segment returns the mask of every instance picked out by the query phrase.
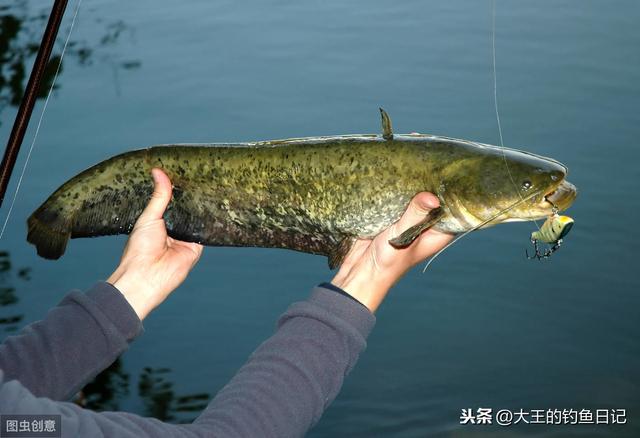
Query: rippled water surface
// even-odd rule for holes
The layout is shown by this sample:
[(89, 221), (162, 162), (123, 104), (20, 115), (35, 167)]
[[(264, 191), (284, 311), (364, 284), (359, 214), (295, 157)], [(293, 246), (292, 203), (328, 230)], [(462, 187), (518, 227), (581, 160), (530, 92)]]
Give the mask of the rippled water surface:
[[(382, 306), (367, 350), (338, 397), (309, 436), (487, 437), (492, 436), (640, 436), (640, 303), (636, 253), (638, 243), (640, 134), (640, 3), (633, 1), (557, 1), (511, 2), (498, 0), (496, 16), (497, 84), (505, 144), (566, 162), (581, 194), (569, 213), (577, 222), (561, 250), (548, 262), (532, 262), (523, 256), (533, 224), (508, 224), (470, 235), (441, 256), (424, 275), (417, 268), (405, 277)], [(498, 136), (493, 105), (490, 1), (393, 2), (371, 1), (140, 1), (134, 2), (91, 0), (84, 3), (3, 241), (0, 323), (5, 334), (39, 318), (71, 288), (86, 288), (115, 268), (125, 237), (73, 240), (65, 257), (53, 263), (40, 259), (25, 241), (27, 216), (61, 183), (93, 163), (121, 152), (158, 143), (239, 141), (343, 133), (379, 132), (378, 105), (390, 112), (397, 132), (419, 131), (497, 144)], [(145, 322), (145, 333), (94, 389), (87, 389), (92, 407), (127, 410), (177, 421), (193, 418), (202, 404), (226, 383), (254, 348), (272, 332), (276, 318), (291, 302), (304, 298), (313, 285), (332, 278), (324, 258), (280, 250), (209, 248), (188, 281)], [(20, 89), (33, 58), (32, 45), (39, 37), (47, 4), (34, 1), (1, 1), (0, 139), (7, 139)], [(590, 427), (516, 425), (512, 427), (459, 425), (462, 408), (523, 409), (626, 409), (628, 424)], [(22, 165), (43, 103), (40, 99), (17, 168)], [(75, 1), (71, 2), (61, 33), (66, 35)]]

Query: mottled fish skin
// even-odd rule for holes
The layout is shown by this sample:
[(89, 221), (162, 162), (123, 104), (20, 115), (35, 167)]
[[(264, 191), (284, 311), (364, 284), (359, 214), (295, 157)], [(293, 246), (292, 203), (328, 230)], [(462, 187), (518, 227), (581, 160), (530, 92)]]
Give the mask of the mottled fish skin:
[[(39, 254), (47, 258), (57, 258), (63, 255), (68, 238), (85, 237), (128, 233), (147, 202), (153, 188), (149, 170), (155, 167), (164, 169), (174, 185), (173, 198), (165, 214), (168, 233), (174, 238), (215, 246), (246, 246), (283, 248), (330, 256), (345, 238), (374, 236), (400, 218), (412, 197), (420, 191), (431, 191), (440, 198), (444, 215), (434, 228), (453, 233), (464, 231), (514, 202), (516, 193), (510, 181), (508, 190), (502, 150), (491, 146), (430, 135), (395, 135), (388, 141), (374, 134), (280, 140), (250, 143), (199, 145), (164, 145), (125, 153), (102, 162), (74, 177), (57, 190), (29, 219), (29, 241), (37, 246)], [(514, 150), (507, 150), (510, 169), (517, 177), (535, 180), (547, 194), (565, 177), (566, 168), (553, 160)], [(498, 195), (487, 195), (489, 189)]]

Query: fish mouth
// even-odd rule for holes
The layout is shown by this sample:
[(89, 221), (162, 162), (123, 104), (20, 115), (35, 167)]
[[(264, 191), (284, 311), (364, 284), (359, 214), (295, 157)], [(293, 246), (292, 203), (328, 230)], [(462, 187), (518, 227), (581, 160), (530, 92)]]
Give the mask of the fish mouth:
[(577, 190), (576, 186), (566, 180), (562, 180), (560, 184), (555, 189), (548, 193), (543, 198), (543, 203), (548, 205), (552, 211), (561, 211), (565, 210), (571, 206), (577, 196)]

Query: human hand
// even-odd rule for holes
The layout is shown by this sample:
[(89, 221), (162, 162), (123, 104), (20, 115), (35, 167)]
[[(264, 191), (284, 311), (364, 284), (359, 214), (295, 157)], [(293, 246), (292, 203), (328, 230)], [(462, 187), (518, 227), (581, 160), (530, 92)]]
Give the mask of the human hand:
[(392, 286), (413, 266), (431, 256), (448, 244), (452, 240), (453, 235), (430, 229), (421, 234), (418, 238), (407, 247), (399, 249), (395, 248), (388, 242), (409, 228), (421, 222), (430, 211), (439, 206), (439, 199), (434, 195), (427, 192), (420, 192), (412, 199), (408, 208), (400, 219), (373, 239), (357, 239), (344, 260), (332, 283), (351, 295), (374, 313)]
[(201, 244), (179, 241), (168, 236), (163, 216), (172, 195), (172, 186), (168, 176), (161, 169), (152, 169), (154, 184), (154, 191), (148, 204), (136, 222), (125, 247), (119, 266), (107, 281), (117, 288), (122, 293), (142, 321), (152, 310), (165, 300), (168, 295), (182, 283), (201, 255), (203, 248)]

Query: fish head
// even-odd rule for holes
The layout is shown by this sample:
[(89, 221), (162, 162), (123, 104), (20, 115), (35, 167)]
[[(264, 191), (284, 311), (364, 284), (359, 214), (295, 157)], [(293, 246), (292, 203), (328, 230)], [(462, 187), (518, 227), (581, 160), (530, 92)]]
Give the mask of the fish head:
[(462, 217), (467, 224), (484, 227), (506, 222), (538, 220), (569, 208), (577, 196), (577, 187), (565, 180), (569, 169), (558, 161), (519, 150), (482, 145), (485, 149), (479, 154), (467, 158), (457, 167), (458, 180), (452, 212)]

